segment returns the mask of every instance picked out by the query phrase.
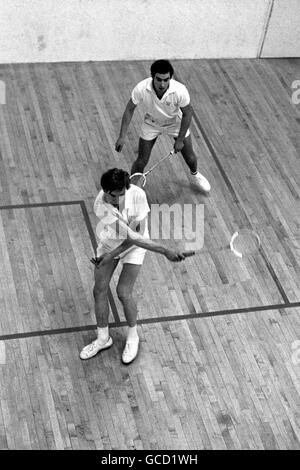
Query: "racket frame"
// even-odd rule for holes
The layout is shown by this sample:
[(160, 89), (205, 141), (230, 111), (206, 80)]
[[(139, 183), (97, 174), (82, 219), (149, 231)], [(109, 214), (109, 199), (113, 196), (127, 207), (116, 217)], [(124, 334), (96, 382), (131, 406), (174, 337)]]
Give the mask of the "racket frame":
[[(239, 231), (237, 231), (233, 234), (231, 239), (230, 242), (230, 248), (233, 253), (238, 257), (241, 258), (243, 257), (243, 253), (239, 252), (238, 250), (234, 248), (234, 241), (238, 236), (239, 235), (243, 233), (243, 229)], [(248, 253), (244, 253), (244, 256), (248, 254), (252, 254), (255, 253), (260, 250), (261, 246), (261, 243), (259, 235), (253, 230), (247, 229), (256, 239), (257, 241), (257, 250), (252, 251)], [(187, 251), (183, 252), (184, 256), (186, 257), (190, 257), (195, 255), (199, 253), (201, 250), (189, 250), (191, 251)]]
[[(234, 248), (234, 241), (239, 235), (242, 231), (243, 230), (239, 231), (241, 232), (237, 231), (233, 234), (231, 239), (230, 242), (230, 248), (233, 253), (238, 257), (242, 258), (243, 257), (243, 253)], [(260, 238), (256, 232), (252, 230), (249, 230), (249, 234), (250, 233), (256, 238), (258, 246), (257, 250), (247, 253), (244, 253), (244, 255), (248, 254), (252, 254), (259, 250), (261, 245)]]
[[(142, 173), (138, 172), (136, 173), (135, 173), (130, 176), (130, 180), (135, 176), (141, 176), (141, 178), (143, 178), (142, 182), (142, 186), (140, 187), (144, 187), (146, 183), (146, 173)], [(133, 182), (132, 184), (134, 184)]]
[(134, 177), (132, 176), (142, 176), (143, 178), (142, 188), (143, 187), (144, 187), (146, 183), (147, 177), (151, 172), (165, 160), (175, 154), (175, 152), (173, 148), (171, 151), (160, 160), (153, 165), (147, 172), (143, 173), (138, 173), (140, 172), (135, 173), (130, 176), (130, 179)]

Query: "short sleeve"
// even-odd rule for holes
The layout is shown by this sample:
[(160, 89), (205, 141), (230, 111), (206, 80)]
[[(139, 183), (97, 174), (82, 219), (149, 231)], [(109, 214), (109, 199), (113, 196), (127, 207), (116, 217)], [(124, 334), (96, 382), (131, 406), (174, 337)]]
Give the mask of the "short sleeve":
[(184, 84), (179, 84), (181, 85), (178, 90), (177, 92), (178, 98), (178, 106), (181, 108), (186, 106), (190, 104), (190, 96), (188, 91)]
[(137, 105), (143, 101), (144, 95), (144, 86), (143, 82), (141, 82), (137, 84), (133, 90), (131, 96), (131, 98), (134, 104)]
[(150, 210), (147, 200), (146, 194), (143, 190), (139, 188), (140, 190), (136, 195), (135, 199), (134, 208), (135, 213), (134, 216), (135, 221), (140, 221), (144, 219), (148, 214)]

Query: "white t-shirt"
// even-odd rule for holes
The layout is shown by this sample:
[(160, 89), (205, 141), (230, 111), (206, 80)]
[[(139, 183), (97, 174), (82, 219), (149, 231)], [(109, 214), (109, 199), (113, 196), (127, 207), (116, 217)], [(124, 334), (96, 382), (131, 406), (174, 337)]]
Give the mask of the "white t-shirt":
[(110, 251), (116, 248), (124, 241), (125, 237), (121, 232), (118, 233), (117, 226), (117, 221), (121, 220), (129, 226), (134, 222), (138, 222), (146, 218), (145, 223), (145, 230), (141, 235), (146, 238), (149, 238), (148, 225), (146, 217), (150, 210), (144, 190), (132, 184), (131, 184), (129, 189), (125, 193), (124, 208), (121, 212), (113, 206), (103, 201), (104, 191), (100, 191), (94, 203), (94, 211), (99, 221), (96, 228), (96, 233), (98, 240), (98, 249), (105, 251)]
[(149, 116), (162, 126), (173, 124), (177, 120), (182, 118), (182, 112), (180, 108), (187, 106), (190, 102), (190, 96), (186, 86), (173, 79), (170, 80), (169, 87), (161, 99), (158, 98), (153, 88), (153, 80), (151, 76), (138, 83), (132, 91), (131, 98), (134, 104), (137, 105), (142, 103), (144, 108), (145, 114)]

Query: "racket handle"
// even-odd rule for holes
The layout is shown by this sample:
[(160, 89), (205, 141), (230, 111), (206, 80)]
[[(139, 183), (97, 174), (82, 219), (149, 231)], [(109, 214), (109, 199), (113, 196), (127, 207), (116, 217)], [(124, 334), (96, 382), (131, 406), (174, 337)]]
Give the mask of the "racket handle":
[(196, 253), (195, 251), (185, 251), (187, 252), (183, 252), (183, 255), (186, 257), (194, 256)]

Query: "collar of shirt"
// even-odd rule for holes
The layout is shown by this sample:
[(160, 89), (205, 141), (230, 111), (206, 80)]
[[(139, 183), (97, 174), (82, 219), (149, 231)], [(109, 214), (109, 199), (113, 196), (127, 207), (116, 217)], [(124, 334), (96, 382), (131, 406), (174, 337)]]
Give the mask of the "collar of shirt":
[[(171, 77), (168, 89), (166, 91), (161, 99), (162, 100), (163, 100), (170, 94), (175, 92), (175, 86), (174, 81)], [(153, 80), (154, 79), (150, 78), (146, 88), (148, 90), (157, 98), (156, 92), (155, 91), (153, 87)]]
[(121, 211), (116, 207), (109, 203), (105, 202), (103, 196), (104, 196), (104, 192), (102, 189), (102, 202), (112, 214), (123, 220), (127, 223), (127, 219), (129, 207), (129, 203), (128, 192), (130, 188), (129, 189), (125, 191), (125, 195), (124, 206), (122, 210)]

